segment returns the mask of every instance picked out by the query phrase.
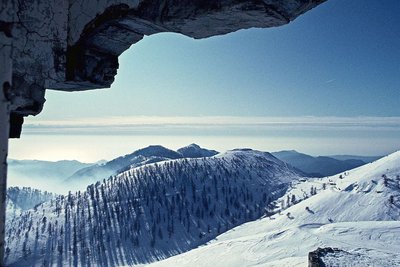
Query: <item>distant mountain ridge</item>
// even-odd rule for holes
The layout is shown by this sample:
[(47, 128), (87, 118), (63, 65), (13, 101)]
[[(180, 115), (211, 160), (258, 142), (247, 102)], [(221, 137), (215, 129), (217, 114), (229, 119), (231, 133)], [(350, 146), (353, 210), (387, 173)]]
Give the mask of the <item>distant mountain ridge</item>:
[(64, 183), (67, 184), (72, 185), (74, 189), (84, 189), (87, 185), (116, 174), (119, 172), (129, 169), (133, 167), (138, 167), (147, 164), (169, 160), (184, 158), (195, 158), (212, 156), (218, 154), (218, 151), (204, 149), (194, 143), (188, 146), (178, 149), (178, 152), (164, 147), (160, 145), (153, 145), (137, 150), (130, 154), (116, 158), (100, 165), (94, 165), (79, 170), (69, 177), (65, 179)]
[(79, 170), (65, 180), (66, 183), (77, 181), (81, 183), (84, 181), (85, 183), (89, 184), (110, 176), (116, 174), (119, 170), (127, 168), (131, 166), (135, 166), (137, 167), (147, 163), (148, 160), (153, 159), (153, 161), (160, 161), (169, 159), (173, 159), (182, 158), (181, 154), (169, 149), (159, 145), (153, 145), (136, 151), (130, 154), (116, 158), (105, 163), (99, 165), (95, 165), (84, 168)]
[[(273, 152), (272, 154), (276, 157), (302, 171), (310, 176), (315, 177), (321, 177), (333, 175), (348, 170), (361, 166), (369, 162), (368, 160), (379, 158), (380, 157), (371, 157), (353, 156), (354, 158), (351, 156), (335, 156), (336, 158), (326, 156), (322, 156), (314, 157), (306, 154), (300, 153), (294, 150), (287, 150), (285, 151)], [(361, 160), (363, 157), (366, 161)], [(342, 158), (342, 160), (338, 159), (337, 158)]]
[(181, 148), (177, 150), (183, 157), (188, 158), (194, 158), (209, 157), (217, 155), (220, 152), (218, 152), (214, 150), (210, 150), (202, 148), (196, 144), (191, 144), (191, 145)]
[[(98, 163), (83, 163), (76, 161), (66, 161), (68, 160), (54, 162), (34, 160), (9, 160), (9, 184), (12, 186), (27, 186), (57, 193), (66, 193), (69, 191), (84, 190), (88, 184), (94, 183), (122, 171), (152, 163), (182, 158), (194, 158), (211, 157), (217, 155), (218, 151), (203, 148), (196, 144), (193, 144), (180, 148), (176, 151), (166, 148), (160, 145), (154, 145), (134, 151), (133, 153), (122, 156), (109, 161), (102, 161)], [(342, 171), (351, 169), (362, 165), (369, 161), (380, 157), (369, 157), (345, 155), (341, 155), (329, 157), (313, 157), (293, 150), (289, 151), (272, 152), (272, 154), (283, 161), (291, 165), (308, 176), (317, 177), (329, 176)]]
[(367, 156), (349, 155), (330, 155), (327, 157), (333, 158), (339, 160), (360, 160), (365, 162), (366, 163), (370, 163), (375, 161), (379, 159), (385, 157), (383, 156)]
[(81, 190), (85, 189), (87, 185), (116, 174), (120, 171), (126, 170), (132, 167), (138, 167), (147, 164), (169, 160), (183, 158), (188, 158), (207, 157), (216, 155), (218, 152), (214, 150), (209, 150), (201, 147), (195, 144), (181, 148), (176, 151), (166, 148), (160, 145), (153, 145), (134, 151), (133, 153), (118, 157), (109, 161), (102, 160), (97, 163), (84, 163), (74, 160), (49, 161), (35, 160), (22, 160), (8, 159), (8, 183), (12, 186), (23, 186), (37, 188), (62, 194), (68, 193), (68, 190)]

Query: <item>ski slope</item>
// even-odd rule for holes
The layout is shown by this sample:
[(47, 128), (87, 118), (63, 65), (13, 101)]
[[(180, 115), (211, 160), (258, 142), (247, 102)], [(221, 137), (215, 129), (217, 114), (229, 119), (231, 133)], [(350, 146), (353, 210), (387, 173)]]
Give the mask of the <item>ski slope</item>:
[(400, 151), (372, 163), (363, 166), (334, 176), (317, 179), (303, 180), (293, 183), (291, 189), (280, 199), (276, 202), (277, 206), (275, 215), (241, 225), (221, 235), (206, 245), (190, 251), (153, 264), (150, 266), (308, 266), (308, 253), (320, 247), (331, 247), (338, 248), (345, 251), (326, 255), (323, 259), (327, 266), (400, 266)]

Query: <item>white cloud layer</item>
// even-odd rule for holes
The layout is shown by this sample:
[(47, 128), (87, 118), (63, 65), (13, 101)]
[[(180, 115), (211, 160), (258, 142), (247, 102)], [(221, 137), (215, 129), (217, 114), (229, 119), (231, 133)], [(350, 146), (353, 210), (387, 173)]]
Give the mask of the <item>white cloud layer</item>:
[(132, 116), (128, 117), (83, 118), (79, 120), (29, 121), (24, 125), (24, 134), (77, 134), (81, 133), (104, 134), (138, 133), (143, 134), (159, 134), (163, 132), (176, 134), (180, 132), (184, 134), (189, 134), (191, 130), (196, 131), (197, 134), (214, 130), (218, 132), (225, 130), (233, 131), (237, 134), (244, 130), (245, 134), (249, 130), (267, 131), (276, 130), (285, 130), (292, 129), (297, 131), (308, 130), (358, 130), (381, 131), (400, 131), (400, 117), (301, 117), (243, 117), (221, 116), (187, 117)]
[(314, 155), (345, 154), (376, 155), (384, 155), (400, 149), (400, 117), (226, 117), (158, 117), (139, 116), (135, 117), (122, 117), (90, 118), (75, 120), (46, 121), (37, 119), (29, 119), (24, 126), (22, 139), (11, 139), (9, 157), (19, 159), (39, 159), (50, 160), (75, 159), (87, 162), (92, 162), (102, 159), (110, 159), (130, 153), (135, 150), (153, 144), (159, 144), (174, 149), (193, 143), (220, 151), (236, 148), (247, 147), (264, 151), (272, 151), (292, 149)]

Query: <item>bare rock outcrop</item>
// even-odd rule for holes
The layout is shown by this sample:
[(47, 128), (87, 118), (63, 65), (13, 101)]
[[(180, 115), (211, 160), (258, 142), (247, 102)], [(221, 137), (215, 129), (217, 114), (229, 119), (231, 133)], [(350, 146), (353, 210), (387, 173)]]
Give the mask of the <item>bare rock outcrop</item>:
[(12, 68), (12, 85), (5, 91), (6, 97), (10, 102), (11, 120), (11, 135), (18, 138), (24, 116), (39, 114), (45, 101), (45, 88), (68, 91), (75, 91), (110, 87), (118, 70), (118, 56), (133, 44), (141, 40), (143, 36), (163, 32), (176, 32), (195, 38), (203, 38), (253, 27), (262, 28), (280, 26), (287, 23), (326, 0), (184, 0), (51, 0), (45, 1), (29, 0), (25, 1), (9, 0), (2, 0), (0, 6), (0, 52), (2, 56), (11, 58), (12, 65), (1, 66), (1, 68)]
[[(326, 247), (324, 248), (317, 248), (316, 250), (309, 252), (308, 257), (308, 267), (322, 267), (339, 266), (343, 266), (346, 264), (344, 263), (340, 264), (341, 260), (351, 254), (347, 252), (337, 248)], [(331, 259), (326, 259), (329, 258)]]

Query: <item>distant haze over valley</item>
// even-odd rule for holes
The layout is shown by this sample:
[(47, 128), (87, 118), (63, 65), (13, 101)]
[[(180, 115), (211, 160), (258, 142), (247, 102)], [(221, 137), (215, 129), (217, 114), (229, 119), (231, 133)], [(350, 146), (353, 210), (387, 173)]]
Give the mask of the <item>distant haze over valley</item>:
[(288, 117), (190, 116), (128, 116), (93, 118), (67, 118), (55, 120), (46, 120), (39, 116), (31, 119), (24, 124), (23, 137), (18, 140), (10, 140), (10, 148), (9, 157), (16, 159), (61, 160), (78, 160), (82, 162), (95, 162), (102, 159), (109, 160), (150, 145), (161, 144), (174, 150), (191, 143), (197, 143), (221, 152), (240, 147), (248, 147), (262, 151), (296, 150), (312, 156), (329, 155), (361, 155), (365, 156), (386, 155), (400, 149), (400, 117), (318, 117), (310, 116)]

